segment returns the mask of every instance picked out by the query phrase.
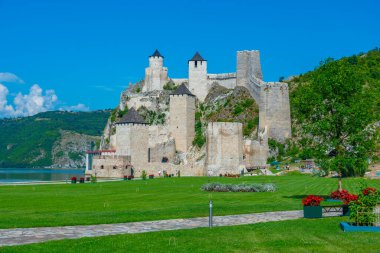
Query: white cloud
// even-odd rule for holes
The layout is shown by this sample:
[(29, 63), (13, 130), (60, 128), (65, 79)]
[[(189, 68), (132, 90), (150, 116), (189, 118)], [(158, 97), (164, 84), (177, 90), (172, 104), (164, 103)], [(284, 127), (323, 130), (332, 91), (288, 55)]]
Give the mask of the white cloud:
[(0, 72), (0, 82), (4, 82), (19, 83), (23, 84), (24, 82), (23, 80), (16, 75), (12, 73), (8, 72)]
[(70, 106), (65, 106), (60, 108), (59, 110), (64, 111), (89, 111), (90, 109), (89, 107), (83, 104), (79, 103), (78, 105)]
[[(49, 89), (44, 91), (37, 83), (31, 86), (28, 94), (23, 94), (20, 92), (16, 94), (9, 94), (9, 90), (5, 85), (0, 83), (0, 118), (5, 117), (17, 117), (30, 116), (34, 115), (38, 113), (56, 109), (56, 105), (58, 102), (58, 98), (54, 90)], [(89, 107), (81, 103), (71, 106), (66, 106), (59, 108), (59, 110), (70, 111), (90, 111)], [(8, 95), (15, 97), (12, 104), (8, 99)]]
[(13, 106), (9, 105), (8, 106), (7, 96), (9, 92), (9, 91), (6, 86), (5, 86), (0, 83), (0, 118), (1, 116), (5, 117), (9, 117), (13, 115), (14, 111), (14, 110)]

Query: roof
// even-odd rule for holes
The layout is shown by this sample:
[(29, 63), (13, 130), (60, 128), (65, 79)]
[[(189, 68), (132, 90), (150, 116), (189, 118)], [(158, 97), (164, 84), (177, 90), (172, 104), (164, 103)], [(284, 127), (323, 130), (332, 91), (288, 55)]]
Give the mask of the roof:
[(138, 113), (134, 108), (130, 108), (129, 111), (115, 124), (146, 124), (146, 122), (144, 120)]
[(200, 52), (196, 52), (194, 56), (188, 61), (207, 61), (204, 59), (203, 58), (199, 53)]
[(185, 84), (181, 84), (171, 95), (185, 95), (194, 96), (188, 89)]
[(164, 58), (156, 48), (155, 52), (149, 57), (159, 57)]

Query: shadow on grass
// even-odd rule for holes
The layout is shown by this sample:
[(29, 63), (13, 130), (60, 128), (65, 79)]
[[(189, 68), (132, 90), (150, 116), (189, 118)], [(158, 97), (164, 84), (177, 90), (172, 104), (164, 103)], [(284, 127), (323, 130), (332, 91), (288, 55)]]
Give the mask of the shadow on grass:
[[(308, 196), (309, 195), (292, 195), (290, 196), (283, 196), (283, 198), (287, 198), (298, 199), (302, 200), (304, 198)], [(325, 200), (331, 198), (327, 195), (318, 195), (316, 196), (323, 197)]]

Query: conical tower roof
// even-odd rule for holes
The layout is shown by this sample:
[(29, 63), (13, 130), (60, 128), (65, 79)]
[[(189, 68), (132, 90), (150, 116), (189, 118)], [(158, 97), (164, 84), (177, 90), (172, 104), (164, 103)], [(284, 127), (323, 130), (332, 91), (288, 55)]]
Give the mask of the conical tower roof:
[(185, 84), (181, 84), (171, 95), (185, 95), (194, 96), (188, 89)]
[(155, 52), (149, 57), (159, 57), (164, 58), (156, 48)]
[(116, 123), (118, 124), (146, 124), (146, 122), (144, 120), (133, 107), (131, 108), (130, 108), (128, 112)]
[(200, 52), (196, 52), (194, 56), (188, 61), (207, 61), (204, 59), (203, 58), (199, 53)]

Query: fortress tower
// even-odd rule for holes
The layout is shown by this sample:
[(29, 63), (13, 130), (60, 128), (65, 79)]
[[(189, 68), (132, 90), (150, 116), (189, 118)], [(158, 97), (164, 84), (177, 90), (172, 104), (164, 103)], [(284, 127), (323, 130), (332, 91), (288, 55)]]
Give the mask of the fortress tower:
[(149, 67), (145, 69), (145, 80), (144, 78), (145, 84), (143, 90), (144, 92), (149, 91), (158, 90), (162, 90), (164, 85), (168, 82), (168, 71), (166, 67), (163, 67), (163, 59), (164, 57), (160, 54), (158, 50), (156, 50), (149, 58)]
[(148, 126), (134, 108), (131, 108), (127, 113), (120, 121), (116, 123), (116, 155), (123, 156), (131, 156), (131, 163), (134, 165), (148, 162), (149, 142), (149, 128)]
[(190, 92), (194, 94), (200, 101), (204, 101), (205, 97), (206, 97), (208, 92), (207, 75), (207, 61), (203, 59), (201, 55), (197, 52), (196, 53), (188, 62), (189, 82), (189, 86)]
[(195, 135), (195, 97), (187, 88), (185, 84), (181, 84), (174, 93), (170, 95), (170, 117), (169, 130), (175, 140), (176, 150), (182, 152), (186, 152), (191, 145)]

